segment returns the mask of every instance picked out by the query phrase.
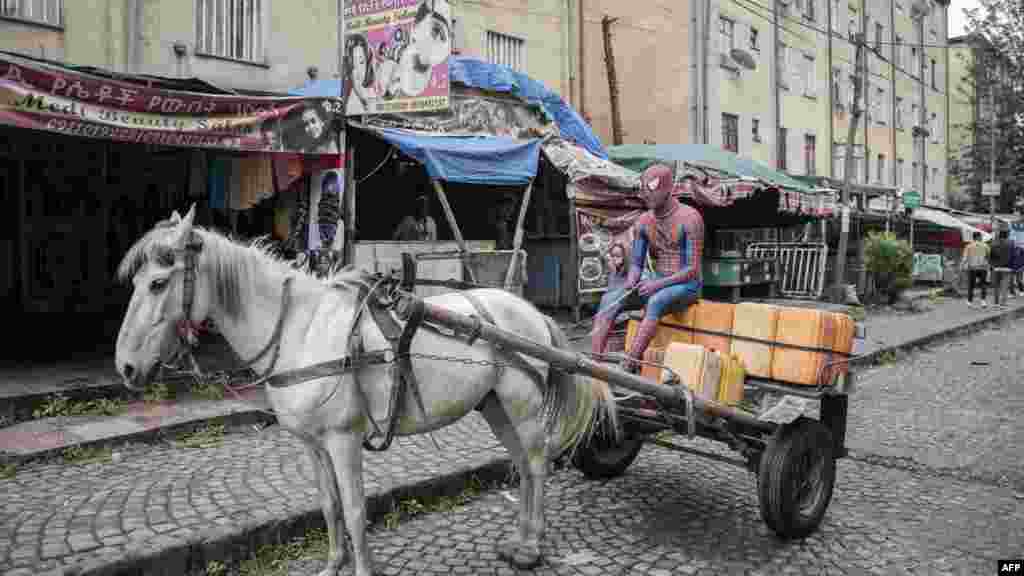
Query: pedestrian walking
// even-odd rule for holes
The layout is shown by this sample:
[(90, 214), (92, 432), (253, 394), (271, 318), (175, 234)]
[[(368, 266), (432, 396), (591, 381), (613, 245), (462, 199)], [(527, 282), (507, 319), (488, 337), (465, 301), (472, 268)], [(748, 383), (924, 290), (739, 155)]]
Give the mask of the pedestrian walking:
[(1014, 297), (1018, 294), (1024, 296), (1024, 244), (1011, 240), (1011, 267), (1012, 271), (1009, 283), (1011, 296)]
[(999, 230), (997, 239), (993, 242), (989, 256), (989, 260), (992, 272), (993, 288), (993, 301), (995, 305), (1000, 307), (1005, 306), (1007, 282), (1010, 278), (1011, 268), (1012, 247), (1009, 241), (1009, 231), (1005, 230)]
[(968, 274), (968, 289), (967, 302), (969, 307), (974, 307), (973, 299), (975, 287), (980, 285), (981, 291), (981, 298), (980, 305), (983, 307), (987, 306), (987, 283), (986, 276), (989, 266), (989, 246), (982, 241), (980, 232), (974, 232), (972, 241), (965, 246), (961, 262), (961, 269)]

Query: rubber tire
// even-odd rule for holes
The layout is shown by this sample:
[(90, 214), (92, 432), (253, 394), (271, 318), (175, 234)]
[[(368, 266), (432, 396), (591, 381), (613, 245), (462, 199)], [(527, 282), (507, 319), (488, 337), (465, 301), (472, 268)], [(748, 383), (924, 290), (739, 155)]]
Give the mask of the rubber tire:
[[(827, 427), (815, 420), (801, 418), (791, 424), (782, 427), (769, 441), (758, 466), (758, 487), (761, 515), (767, 526), (783, 539), (798, 539), (806, 537), (817, 530), (829, 505), (834, 487), (836, 470), (832, 437)], [(811, 450), (823, 459), (820, 470), (821, 491), (810, 510), (801, 511), (795, 496), (794, 488), (797, 458)]]
[(644, 436), (637, 434), (623, 434), (622, 440), (618, 445), (611, 449), (593, 441), (584, 446), (578, 448), (573, 459), (574, 466), (583, 473), (586, 478), (594, 480), (613, 478), (622, 475), (638, 456), (644, 442)]

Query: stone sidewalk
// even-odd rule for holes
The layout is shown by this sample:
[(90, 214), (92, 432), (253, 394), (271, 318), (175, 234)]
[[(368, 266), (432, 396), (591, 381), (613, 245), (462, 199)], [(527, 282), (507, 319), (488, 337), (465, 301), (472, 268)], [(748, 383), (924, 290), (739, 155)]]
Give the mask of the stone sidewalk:
[[(255, 545), (287, 538), (319, 522), (319, 509), (306, 457), (298, 441), (275, 426), (259, 432), (228, 433), (214, 446), (192, 449), (170, 444), (124, 446), (90, 464), (67, 464), (57, 461), (22, 464), (0, 483), (0, 573), (20, 575), (74, 567), (71, 573), (88, 574), (131, 572), (179, 574), (206, 561), (244, 557)], [(435, 435), (442, 449), (438, 450), (427, 436), (401, 439), (384, 454), (367, 453), (366, 482), (375, 517), (379, 518), (396, 492), (421, 493), (463, 485), (471, 474), (502, 474), (508, 470), (506, 453), (476, 413)], [(933, 310), (913, 315), (879, 316), (867, 322), (867, 341), (857, 343), (865, 362), (893, 347), (910, 347), (954, 332), (971, 329), (1000, 318), (1024, 315), (1024, 299), (1011, 300), (1010, 309), (985, 311), (967, 308), (963, 301), (939, 300)]]

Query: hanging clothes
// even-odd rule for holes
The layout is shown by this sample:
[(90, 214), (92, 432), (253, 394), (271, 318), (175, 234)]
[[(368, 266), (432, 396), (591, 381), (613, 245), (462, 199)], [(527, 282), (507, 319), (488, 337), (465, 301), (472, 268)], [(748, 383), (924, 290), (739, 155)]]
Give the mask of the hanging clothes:
[[(232, 208), (238, 210), (248, 210), (274, 195), (274, 181), (272, 163), (270, 158), (264, 155), (252, 155), (238, 158), (236, 163), (237, 171), (235, 175), (237, 180), (237, 199)], [(232, 189), (236, 188), (233, 182)]]
[(210, 159), (208, 177), (209, 205), (211, 209), (224, 210), (227, 208), (227, 199), (229, 186), (231, 167), (230, 158), (216, 156)]

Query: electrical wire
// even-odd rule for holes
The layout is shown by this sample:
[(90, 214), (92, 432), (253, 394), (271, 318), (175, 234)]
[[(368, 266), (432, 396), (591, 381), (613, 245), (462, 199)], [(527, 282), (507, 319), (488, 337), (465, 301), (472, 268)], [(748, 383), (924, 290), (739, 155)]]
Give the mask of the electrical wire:
[[(783, 14), (779, 16), (780, 20), (787, 20), (822, 35), (836, 39), (856, 47), (857, 42), (837, 32), (824, 29), (806, 22), (800, 17), (796, 18)], [(775, 25), (775, 19), (757, 10), (763, 10), (770, 14), (775, 13), (772, 9), (760, 3), (756, 0), (734, 0), (735, 4), (741, 8), (769, 23)], [(927, 83), (922, 77), (895, 64), (890, 60), (882, 55), (871, 43), (865, 40), (863, 43), (866, 50), (880, 60), (913, 80), (918, 82)], [(881, 41), (875, 40), (874, 45), (879, 45), (921, 47), (923, 52), (925, 47), (943, 49), (949, 46), (941, 45), (920, 43)], [(800, 39), (806, 39), (804, 35), (782, 25), (778, 24), (780, 29)], [(875, 73), (871, 73), (876, 76), (885, 77)]]

